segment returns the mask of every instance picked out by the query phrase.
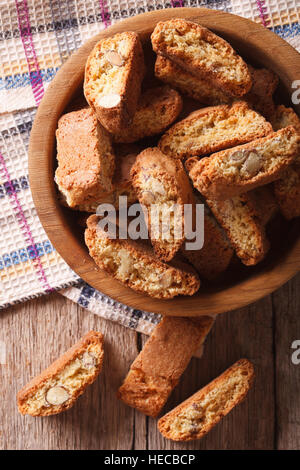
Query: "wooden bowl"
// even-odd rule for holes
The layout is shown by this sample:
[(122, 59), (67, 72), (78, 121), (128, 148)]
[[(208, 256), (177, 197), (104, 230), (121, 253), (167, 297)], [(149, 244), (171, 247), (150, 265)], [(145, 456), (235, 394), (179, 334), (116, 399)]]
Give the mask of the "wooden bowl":
[[(63, 207), (58, 203), (57, 190), (53, 180), (56, 161), (55, 132), (59, 118), (82, 91), (85, 64), (90, 51), (99, 39), (124, 31), (136, 31), (140, 36), (144, 47), (146, 62), (149, 68), (153, 63), (153, 53), (151, 49), (150, 35), (158, 21), (179, 17), (195, 21), (212, 30), (230, 42), (235, 49), (247, 60), (254, 65), (268, 68), (274, 71), (281, 80), (279, 101), (291, 106), (292, 82), (300, 78), (300, 55), (283, 40), (265, 28), (246, 19), (223, 12), (205, 9), (191, 8), (182, 8), (157, 11), (140, 15), (120, 22), (106, 29), (85, 43), (62, 67), (48, 88), (38, 110), (31, 134), (29, 152), (29, 175), (34, 202), (40, 219), (49, 238), (56, 249), (73, 270), (90, 285), (111, 297), (134, 308), (168, 315), (195, 316), (206, 314), (217, 314), (241, 307), (271, 293), (298, 272), (300, 265), (299, 219), (286, 224), (281, 218), (273, 225), (270, 235), (272, 247), (266, 259), (255, 267), (234, 266), (226, 273), (225, 278), (214, 284), (203, 284), (197, 294), (191, 297), (180, 297), (170, 300), (159, 300), (140, 294), (124, 286), (98, 269), (89, 255), (83, 240), (83, 230), (77, 222), (79, 214)], [(300, 105), (294, 107), (300, 114)]]

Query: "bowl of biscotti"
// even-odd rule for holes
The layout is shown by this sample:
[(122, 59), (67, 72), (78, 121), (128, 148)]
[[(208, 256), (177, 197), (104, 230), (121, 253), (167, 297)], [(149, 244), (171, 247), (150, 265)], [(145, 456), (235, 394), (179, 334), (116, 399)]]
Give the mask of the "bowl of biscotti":
[(274, 291), (298, 272), (300, 265), (300, 132), (298, 79), (300, 75), (300, 55), (290, 45), (267, 29), (248, 20), (227, 13), (204, 9), (183, 8), (148, 13), (128, 19), (106, 29), (88, 41), (65, 63), (48, 88), (38, 110), (31, 134), (29, 154), (30, 180), (34, 201), (41, 221), (54, 247), (77, 274), (95, 288), (111, 297), (132, 307), (168, 315), (190, 316), (216, 314), (244, 306)]

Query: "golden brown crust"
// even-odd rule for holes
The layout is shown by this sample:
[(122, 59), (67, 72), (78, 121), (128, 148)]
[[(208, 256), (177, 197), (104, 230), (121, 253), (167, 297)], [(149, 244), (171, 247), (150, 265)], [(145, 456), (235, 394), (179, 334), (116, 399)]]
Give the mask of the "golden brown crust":
[[(254, 377), (254, 371), (252, 363), (246, 359), (241, 359), (234, 364), (222, 374), (171, 411), (161, 418), (158, 422), (158, 429), (165, 438), (177, 441), (188, 441), (202, 438), (225, 416), (236, 406), (244, 400), (253, 383)], [(222, 395), (218, 402), (218, 395), (220, 389), (225, 388), (228, 384), (228, 395)], [(181, 425), (181, 429), (176, 428), (176, 419), (182, 420), (177, 424)], [(211, 403), (206, 404), (207, 397), (211, 396)], [(230, 384), (235, 379), (234, 385), (230, 390)], [(182, 427), (185, 420), (188, 426)]]
[(262, 217), (260, 207), (255, 199), (248, 193), (229, 199), (222, 201), (207, 199), (207, 203), (219, 223), (224, 229), (231, 243), (235, 250), (237, 255), (245, 265), (254, 265), (261, 261), (265, 256), (269, 248), (269, 243), (266, 237), (265, 230), (265, 222)]
[(229, 103), (232, 101), (232, 97), (223, 92), (222, 90), (212, 84), (206, 79), (202, 79), (189, 73), (174, 62), (163, 56), (158, 55), (155, 64), (155, 74), (157, 78), (166, 83), (179, 90), (179, 91), (204, 104), (211, 105), (218, 105), (224, 103)]
[[(152, 244), (155, 252), (159, 258), (165, 261), (170, 261), (175, 255), (180, 248), (185, 239), (184, 220), (184, 204), (195, 204), (192, 187), (181, 162), (165, 155), (157, 148), (148, 148), (138, 155), (136, 161), (131, 170), (132, 182), (137, 194), (139, 201), (145, 209), (145, 215)], [(178, 207), (178, 217), (170, 215), (170, 225), (166, 219), (174, 204)], [(159, 220), (155, 223), (152, 219), (152, 208), (156, 207), (161, 213)], [(159, 233), (154, 233), (157, 226), (157, 222), (161, 225)], [(181, 233), (177, 236), (175, 227), (180, 228)], [(165, 237), (170, 227), (170, 235), (166, 240)], [(166, 214), (162, 214), (165, 206)], [(166, 224), (166, 232), (163, 231)]]
[(226, 41), (200, 25), (183, 19), (174, 19), (163, 22), (159, 22), (155, 28), (151, 36), (152, 45), (155, 52), (164, 56), (172, 60), (180, 66), (196, 76), (209, 80), (225, 92), (233, 96), (240, 97), (250, 90), (252, 83), (251, 77), (247, 65), (243, 60)]
[[(94, 48), (88, 58), (85, 69), (84, 92), (86, 98), (91, 107), (94, 109), (101, 124), (111, 133), (117, 133), (130, 124), (136, 110), (141, 88), (141, 84), (145, 70), (143, 52), (141, 44), (138, 35), (133, 32), (124, 32), (99, 41)], [(118, 55), (120, 61), (119, 65), (112, 64), (109, 54), (113, 53)], [(104, 98), (107, 102), (107, 96), (114, 97), (119, 96), (119, 102), (103, 103)]]
[[(30, 414), (33, 416), (47, 416), (59, 413), (72, 407), (77, 399), (84, 391), (87, 386), (94, 382), (100, 372), (102, 367), (104, 351), (103, 350), (103, 334), (95, 331), (91, 331), (86, 334), (72, 347), (40, 374), (34, 378), (24, 387), (20, 390), (17, 397), (18, 403), (18, 409), (21, 414)], [(49, 382), (55, 381), (60, 374), (77, 359), (89, 350), (93, 350), (93, 354), (98, 354), (96, 358), (97, 360), (92, 368), (90, 373), (83, 383), (72, 392), (70, 399), (61, 405), (51, 406), (45, 402), (36, 413), (31, 410), (29, 401), (35, 401), (35, 394)], [(64, 385), (63, 381), (60, 385)]]
[(97, 265), (109, 274), (127, 286), (135, 290), (149, 295), (156, 298), (172, 298), (178, 295), (192, 295), (200, 288), (200, 282), (198, 276), (191, 266), (176, 260), (169, 264), (164, 263), (156, 258), (152, 248), (142, 243), (138, 243), (130, 239), (125, 240), (121, 239), (111, 239), (103, 230), (98, 227), (99, 218), (95, 215), (91, 215), (87, 221), (87, 228), (85, 232), (85, 242), (89, 249), (90, 256), (93, 258)]
[(203, 156), (221, 150), (239, 145), (264, 136), (272, 132), (272, 126), (265, 119), (250, 108), (245, 101), (236, 102), (231, 105), (222, 105), (203, 108), (193, 112), (186, 118), (172, 126), (161, 138), (158, 145), (163, 152), (173, 157), (182, 159), (194, 156)]
[(128, 405), (137, 409), (147, 415), (154, 417), (158, 415), (166, 402), (171, 392), (178, 382), (182, 374), (186, 368), (191, 358), (197, 349), (204, 341), (213, 324), (213, 318), (204, 316), (196, 318), (165, 317), (154, 330), (149, 339), (140, 353), (131, 366), (128, 374), (118, 392), (118, 398)]
[(299, 151), (300, 139), (295, 129), (291, 126), (270, 134), (266, 137), (255, 140), (247, 144), (230, 149), (214, 154), (195, 163), (195, 160), (188, 162), (189, 169), (189, 175), (194, 185), (203, 195), (212, 199), (224, 199), (233, 197), (271, 182), (279, 179), (286, 169), (294, 160)]
[(120, 133), (115, 134), (113, 138), (115, 142), (126, 143), (135, 142), (143, 138), (153, 136), (161, 133), (175, 121), (182, 109), (182, 100), (178, 92), (168, 86), (162, 86), (160, 87), (152, 88), (143, 93), (140, 98), (132, 123), (127, 127), (122, 129)]
[(258, 112), (269, 119), (274, 113), (275, 109), (275, 105), (273, 99), (273, 95), (278, 85), (279, 80), (277, 76), (271, 71), (264, 68), (260, 69), (256, 69), (252, 66), (248, 65), (249, 70), (251, 74), (253, 84), (251, 89), (244, 98), (250, 105), (254, 109)]
[(201, 278), (205, 278), (209, 280), (213, 280), (216, 278), (227, 269), (231, 261), (234, 251), (223, 229), (218, 224), (214, 217), (207, 207), (204, 208), (204, 242), (203, 247), (199, 250), (187, 250), (182, 247), (182, 252), (186, 259), (195, 267)]
[(108, 193), (112, 190), (112, 179), (115, 166), (113, 151), (110, 138), (107, 132), (98, 122), (95, 114), (90, 108), (84, 108), (64, 115), (59, 119), (58, 128), (56, 132), (57, 146), (57, 153), (58, 167), (55, 174), (55, 180), (63, 196), (67, 205), (73, 208), (80, 204), (87, 204), (97, 198), (99, 194)]

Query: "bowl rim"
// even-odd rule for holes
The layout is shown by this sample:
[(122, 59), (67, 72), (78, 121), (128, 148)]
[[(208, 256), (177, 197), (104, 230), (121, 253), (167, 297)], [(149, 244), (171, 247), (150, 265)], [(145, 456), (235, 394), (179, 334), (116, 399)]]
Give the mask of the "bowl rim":
[[(63, 210), (59, 203), (53, 178), (49, 178), (49, 174), (53, 174), (53, 162), (49, 155), (53, 155), (54, 139), (57, 122), (74, 92), (83, 80), (85, 60), (98, 39), (110, 36), (118, 32), (133, 30), (147, 37), (157, 22), (173, 18), (183, 18), (198, 22), (216, 31), (222, 36), (234, 35), (235, 39), (245, 40), (246, 33), (251, 47), (255, 48), (258, 60), (265, 59), (265, 66), (272, 69), (278, 62), (284, 73), (278, 75), (292, 94), (291, 82), (300, 77), (300, 54), (281, 38), (262, 26), (244, 18), (225, 12), (203, 8), (181, 8), (155, 11), (135, 16), (114, 24), (91, 38), (74, 53), (70, 57), (58, 72), (48, 87), (39, 107), (32, 128), (29, 145), (29, 179), (34, 203), (41, 222), (53, 246), (70, 267), (85, 281), (93, 287), (116, 300), (133, 308), (165, 315), (180, 316), (193, 316), (219, 314), (245, 306), (271, 293), (295, 275), (300, 270), (300, 237), (294, 244), (281, 263), (266, 269), (234, 285), (213, 293), (207, 292), (201, 293), (201, 288), (194, 297), (179, 297), (169, 300), (155, 299), (136, 292), (120, 283), (98, 268), (89, 255), (87, 249), (72, 232), (71, 228), (66, 222)], [(265, 43), (275, 52), (276, 62), (272, 52), (267, 53)], [(300, 105), (294, 107), (300, 112)]]

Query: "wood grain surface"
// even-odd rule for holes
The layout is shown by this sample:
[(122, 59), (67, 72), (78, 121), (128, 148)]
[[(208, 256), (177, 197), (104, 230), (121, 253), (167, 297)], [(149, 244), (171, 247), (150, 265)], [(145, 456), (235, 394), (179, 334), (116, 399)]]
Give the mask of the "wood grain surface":
[[(155, 419), (147, 418), (117, 400), (115, 393), (147, 337), (98, 317), (59, 295), (55, 294), (12, 307), (0, 313), (0, 341), (6, 344), (7, 359), (5, 365), (0, 365), (0, 381), (2, 388), (0, 411), (0, 449), (103, 449), (107, 450), (124, 449), (300, 449), (300, 365), (294, 365), (291, 361), (291, 345), (294, 340), (300, 340), (300, 300), (299, 296), (300, 274), (274, 294), (263, 299), (250, 306), (219, 316), (207, 340), (203, 357), (199, 359), (193, 359), (170, 398), (164, 411), (169, 410), (216, 376), (240, 357), (245, 357), (253, 361), (256, 373), (255, 383), (246, 400), (226, 417), (202, 440), (184, 444), (168, 442), (157, 431)], [(72, 409), (60, 415), (46, 418), (36, 418), (18, 415), (16, 404), (16, 393), (28, 380), (48, 365), (90, 329), (101, 331), (105, 334), (105, 352), (104, 369), (97, 381), (89, 388)]]
[(82, 230), (76, 229), (77, 214), (60, 206), (54, 182), (55, 152), (55, 131), (58, 119), (67, 107), (82, 90), (85, 61), (98, 39), (123, 31), (135, 31), (139, 33), (144, 47), (147, 64), (153, 64), (154, 56), (151, 50), (150, 35), (158, 21), (164, 20), (174, 17), (183, 17), (202, 24), (229, 40), (241, 55), (255, 65), (269, 68), (279, 75), (281, 82), (282, 96), (289, 102), (293, 90), (292, 83), (300, 77), (300, 55), (289, 44), (267, 29), (246, 19), (223, 12), (196, 8), (182, 8), (156, 11), (124, 20), (110, 27), (85, 43), (63, 66), (49, 86), (39, 107), (31, 134), (29, 153), (29, 163), (30, 183), (36, 208), (42, 223), (50, 239), (57, 250), (77, 274), (95, 288), (132, 307), (169, 315), (192, 316), (211, 313), (215, 314), (242, 307), (272, 292), (298, 272), (300, 265), (300, 241), (299, 237), (300, 221), (293, 221), (281, 230), (272, 232), (272, 236), (277, 238), (277, 242), (272, 244), (272, 249), (264, 262), (253, 268), (241, 269), (237, 275), (227, 274), (225, 282), (216, 285), (202, 286), (196, 295), (188, 298), (180, 297), (170, 300), (153, 299), (148, 296), (137, 293), (97, 269), (83, 241)]

